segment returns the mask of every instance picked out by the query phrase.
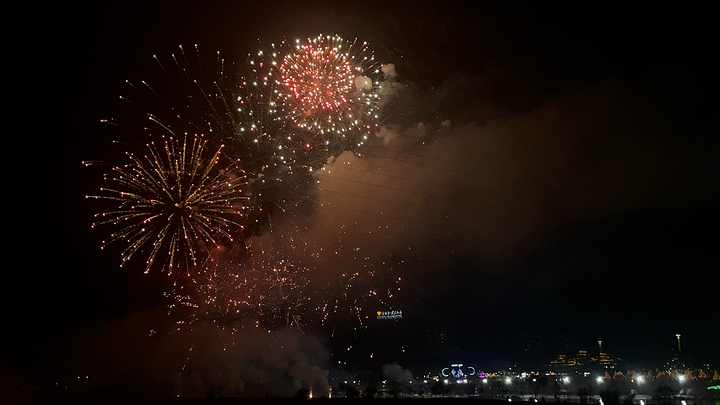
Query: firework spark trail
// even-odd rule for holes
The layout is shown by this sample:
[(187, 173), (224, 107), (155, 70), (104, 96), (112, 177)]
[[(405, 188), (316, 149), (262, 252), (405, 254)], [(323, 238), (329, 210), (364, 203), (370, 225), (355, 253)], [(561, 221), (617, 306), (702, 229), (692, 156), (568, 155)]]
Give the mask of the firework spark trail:
[(408, 264), (400, 258), (373, 258), (359, 254), (360, 248), (338, 245), (333, 252), (328, 252), (325, 245), (303, 240), (303, 230), (293, 230), (281, 225), (275, 236), (267, 235), (247, 240), (242, 252), (225, 252), (223, 257), (213, 255), (193, 277), (190, 284), (183, 285), (166, 295), (171, 299), (170, 314), (177, 322), (178, 328), (194, 327), (193, 325), (211, 323), (223, 328), (253, 321), (257, 327), (274, 327), (289, 324), (305, 325), (312, 328), (344, 325), (358, 332), (368, 326), (376, 310), (396, 308), (402, 277), (398, 275)]
[(321, 299), (316, 303), (316, 312), (321, 314), (320, 325), (331, 325), (342, 323), (348, 326), (354, 323), (355, 328), (366, 328), (373, 313), (379, 308), (392, 309), (403, 278), (397, 275), (401, 263), (376, 263), (368, 257), (356, 261), (355, 265), (350, 271), (340, 270), (320, 294)]
[[(154, 54), (153, 58), (163, 73), (153, 81), (141, 80), (138, 84), (125, 80), (132, 93), (119, 98), (133, 108), (127, 117), (119, 120), (115, 118), (102, 121), (124, 129), (134, 138), (138, 135), (153, 135), (157, 132), (179, 136), (186, 133), (206, 135), (211, 143), (223, 143), (229, 146), (226, 153), (239, 160), (242, 168), (250, 178), (257, 177), (273, 159), (276, 140), (268, 137), (275, 132), (266, 113), (265, 100), (249, 93), (241, 75), (241, 65), (227, 60), (217, 52), (210, 58), (201, 53), (197, 46), (188, 51), (180, 45), (177, 53), (172, 53), (168, 61)], [(148, 121), (156, 125), (147, 125)]]
[(287, 115), (281, 98), (284, 91), (280, 82), (276, 59), (279, 53), (259, 51), (254, 55), (249, 55), (245, 65), (245, 71), (237, 97), (238, 113), (242, 118), (237, 130), (243, 135), (251, 138), (254, 146), (264, 152), (264, 174), (271, 174), (279, 168), (302, 168), (310, 172), (323, 166), (332, 154), (316, 134), (293, 125)]
[(222, 146), (209, 156), (205, 151), (207, 142), (201, 136), (188, 136), (181, 139), (165, 138), (161, 149), (153, 143), (148, 144), (148, 153), (140, 158), (128, 152), (129, 164), (116, 167), (111, 175), (105, 177), (113, 186), (101, 188), (101, 194), (86, 197), (116, 202), (115, 207), (96, 215), (97, 220), (92, 226), (111, 224), (119, 228), (103, 243), (103, 247), (115, 242), (124, 241), (129, 244), (122, 253), (122, 265), (137, 253), (149, 247), (145, 271), (149, 272), (155, 261), (161, 257), (163, 270), (171, 274), (177, 266), (182, 266), (189, 272), (191, 266), (196, 266), (202, 255), (206, 254), (224, 238), (232, 241), (236, 230), (242, 230), (246, 198), (244, 190), (247, 180), (244, 174), (232, 161), (221, 166), (221, 156)]
[[(219, 248), (203, 263), (202, 268), (185, 283), (179, 283), (173, 291), (165, 295), (170, 298), (169, 313), (176, 321), (178, 328), (199, 324), (212, 323), (223, 328), (227, 327), (232, 328), (241, 322), (254, 321), (257, 326), (268, 327), (283, 326), (294, 322), (302, 316), (301, 311), (308, 301), (306, 288), (312, 275), (311, 269), (302, 265), (302, 255), (296, 255), (295, 247), (282, 241), (283, 245), (273, 244), (273, 246), (263, 247), (264, 242), (257, 237), (245, 242), (243, 249), (229, 249)], [(288, 247), (292, 252), (285, 252)]]

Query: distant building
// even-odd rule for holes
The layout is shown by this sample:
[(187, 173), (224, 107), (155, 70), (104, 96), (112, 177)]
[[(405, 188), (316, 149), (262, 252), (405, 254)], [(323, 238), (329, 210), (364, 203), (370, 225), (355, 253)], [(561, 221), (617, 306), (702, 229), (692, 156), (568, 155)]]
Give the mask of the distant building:
[(560, 354), (547, 365), (550, 371), (561, 373), (598, 371), (602, 369), (613, 368), (617, 365), (617, 361), (608, 355), (606, 352), (600, 351), (597, 356), (589, 356), (588, 351), (580, 349), (575, 356), (568, 356), (565, 354)]

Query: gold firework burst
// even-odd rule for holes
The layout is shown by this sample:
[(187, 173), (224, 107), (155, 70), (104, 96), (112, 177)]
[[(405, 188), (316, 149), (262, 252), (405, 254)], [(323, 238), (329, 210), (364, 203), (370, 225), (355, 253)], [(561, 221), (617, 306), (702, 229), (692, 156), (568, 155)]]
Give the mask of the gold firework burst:
[(99, 195), (86, 197), (116, 202), (115, 206), (96, 215), (97, 220), (92, 226), (111, 224), (119, 228), (103, 243), (103, 248), (112, 243), (124, 241), (127, 245), (121, 255), (123, 264), (140, 252), (147, 252), (145, 272), (149, 272), (155, 263), (162, 262), (162, 270), (172, 274), (173, 270), (182, 267), (188, 271), (224, 239), (232, 241), (237, 233), (242, 230), (246, 207), (244, 203), (247, 199), (245, 195), (246, 175), (232, 162), (222, 164), (222, 145), (212, 154), (206, 153), (207, 141), (200, 136), (186, 136), (179, 140), (172, 137), (164, 138), (160, 148), (153, 143), (148, 144), (148, 153), (140, 158), (128, 152), (129, 163), (115, 168), (106, 178), (114, 186), (101, 188)]

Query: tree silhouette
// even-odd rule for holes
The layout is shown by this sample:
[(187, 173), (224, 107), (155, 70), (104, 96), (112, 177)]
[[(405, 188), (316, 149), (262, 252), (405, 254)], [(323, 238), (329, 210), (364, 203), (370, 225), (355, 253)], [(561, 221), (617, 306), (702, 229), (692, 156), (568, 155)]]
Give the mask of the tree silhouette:
[(548, 384), (548, 380), (547, 376), (543, 375), (544, 376), (539, 377), (535, 383), (533, 388), (533, 392), (535, 396), (536, 398), (540, 392), (544, 393), (545, 388)]
[(604, 390), (600, 392), (600, 395), (602, 400), (605, 405), (618, 405), (619, 403), (619, 394), (617, 391), (611, 390)]
[(578, 389), (578, 393), (580, 403), (583, 404), (587, 404), (589, 401), (590, 394), (587, 388), (582, 387)]
[(653, 396), (660, 404), (667, 405), (671, 404), (674, 396), (676, 392), (668, 385), (662, 385), (657, 387), (654, 391), (654, 395)]
[(446, 388), (444, 384), (439, 381), (431, 387), (431, 390), (432, 394), (437, 395), (444, 395), (446, 392)]
[(356, 398), (360, 396), (360, 392), (357, 387), (353, 385), (344, 383), (345, 382), (342, 382), (338, 384), (338, 391), (342, 392), (343, 393), (345, 398)]
[(560, 386), (558, 382), (556, 380), (553, 385), (553, 395), (557, 403), (558, 399), (560, 391)]
[(378, 393), (378, 389), (377, 384), (375, 381), (370, 381), (367, 386), (365, 390), (365, 395), (363, 395), (367, 398), (373, 398)]

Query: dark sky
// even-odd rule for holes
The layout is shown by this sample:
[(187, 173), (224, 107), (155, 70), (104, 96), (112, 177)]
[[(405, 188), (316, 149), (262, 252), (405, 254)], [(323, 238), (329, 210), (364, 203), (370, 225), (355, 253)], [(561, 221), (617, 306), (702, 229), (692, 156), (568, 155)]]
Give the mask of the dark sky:
[[(317, 201), (322, 204), (302, 235), (317, 247), (371, 257), (374, 261), (400, 260), (401, 290), (396, 304), (406, 315), (402, 322), (370, 325), (365, 333), (315, 330), (330, 356), (324, 362), (347, 358), (360, 366), (394, 362), (419, 369), (458, 360), (491, 365), (514, 360), (527, 342), (524, 335), (543, 336), (550, 357), (562, 349), (567, 335), (574, 346), (590, 348), (601, 338), (607, 350), (633, 362), (654, 361), (671, 357), (676, 333), (683, 333), (683, 348), (696, 359), (718, 365), (718, 272), (718, 125), (717, 78), (712, 63), (716, 12), (697, 5), (640, 7), (596, 2), (484, 2), (472, 7), (453, 2), (366, 2), (350, 5), (286, 2), (140, 3), (122, 2), (117, 4), (65, 5), (50, 9), (26, 9), (17, 14), (17, 71), (5, 76), (13, 91), (10, 143), (10, 201), (6, 290), (3, 307), (6, 373), (28, 379), (45, 363), (68, 365), (61, 353), (84, 346), (83, 338), (96, 343), (93, 354), (131, 343), (103, 339), (147, 326), (139, 320), (162, 305), (162, 285), (138, 269), (117, 267), (118, 261), (98, 249), (101, 237), (90, 228), (94, 211), (83, 197), (97, 188), (97, 173), (82, 167), (81, 161), (102, 156), (111, 140), (100, 120), (112, 115), (126, 78), (140, 78), (157, 68), (151, 55), (170, 55), (181, 43), (240, 60), (262, 42), (328, 33), (367, 40), (383, 63), (394, 63), (397, 73), (384, 115), (383, 130), (362, 157), (344, 154), (318, 175)], [(352, 266), (357, 258), (342, 255), (323, 264), (331, 271)], [(346, 344), (354, 344), (353, 355), (337, 354)], [(60, 375), (73, 367), (56, 367)], [(370, 362), (367, 353), (380, 353)]]

